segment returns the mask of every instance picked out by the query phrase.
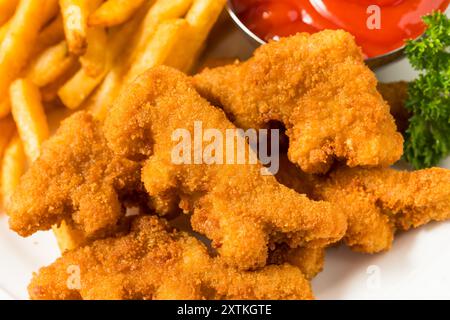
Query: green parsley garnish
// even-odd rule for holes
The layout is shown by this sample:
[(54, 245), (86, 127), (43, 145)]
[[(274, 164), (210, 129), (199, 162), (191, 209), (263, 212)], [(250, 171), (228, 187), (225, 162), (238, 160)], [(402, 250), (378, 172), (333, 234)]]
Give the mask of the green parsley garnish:
[(407, 41), (406, 54), (411, 64), (420, 74), (418, 78), (409, 84), (406, 108), (413, 114), (405, 137), (405, 159), (417, 169), (435, 166), (444, 158), (450, 154), (450, 54), (449, 50), (450, 44), (450, 20), (444, 13), (436, 12), (423, 18), (427, 26), (424, 36), (416, 40)]

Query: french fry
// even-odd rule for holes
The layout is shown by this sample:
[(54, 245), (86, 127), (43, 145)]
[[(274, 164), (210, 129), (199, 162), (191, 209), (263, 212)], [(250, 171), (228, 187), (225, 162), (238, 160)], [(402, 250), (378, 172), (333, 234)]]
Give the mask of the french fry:
[(18, 185), (21, 177), (25, 171), (26, 167), (27, 161), (22, 142), (19, 136), (16, 134), (11, 140), (5, 150), (2, 163), (1, 164), (1, 187), (2, 205), (5, 205), (13, 192)]
[(133, 51), (130, 55), (128, 61), (124, 64), (124, 68), (128, 68), (134, 63), (132, 62), (141, 60), (141, 55), (145, 55), (147, 46), (155, 32), (159, 24), (163, 21), (180, 18), (184, 16), (192, 5), (192, 0), (173, 0), (169, 1), (165, 0), (157, 0), (147, 13), (141, 26), (134, 44), (132, 45)]
[(82, 104), (89, 96), (92, 92), (100, 83), (104, 79), (106, 72), (103, 72), (99, 75), (95, 77), (92, 77), (86, 73), (86, 70), (82, 68), (66, 83), (58, 90), (58, 95), (61, 100), (66, 107), (70, 109), (75, 109), (79, 108)]
[[(149, 50), (154, 51), (153, 55), (158, 55), (159, 46), (164, 49), (164, 45), (154, 45), (159, 41), (154, 39), (159, 22), (181, 17), (187, 12), (192, 3), (192, 0), (176, 0), (170, 1), (162, 0), (158, 0), (146, 13), (138, 32), (133, 33), (137, 35), (130, 42), (128, 49), (113, 66), (106, 76), (105, 79), (96, 92), (89, 100), (88, 108), (101, 120), (106, 114), (110, 106), (119, 93), (122, 86), (122, 79), (127, 77), (126, 74), (133, 65), (136, 71), (143, 66), (137, 66), (137, 61), (146, 61), (144, 60), (153, 54), (148, 52)], [(135, 22), (140, 17), (134, 17)], [(167, 43), (167, 47), (170, 47), (170, 43)], [(138, 29), (135, 25), (133, 30)], [(160, 31), (161, 35), (164, 32)], [(168, 37), (163, 35), (167, 39)]]
[[(86, 35), (87, 46), (86, 51), (82, 57), (80, 57), (80, 61), (82, 66), (85, 70), (86, 74), (92, 77), (95, 77), (101, 74), (104, 70), (106, 63), (106, 57), (107, 53), (105, 49), (107, 44), (107, 36), (105, 28), (101, 27), (88, 27)], [(103, 0), (89, 0), (86, 10), (87, 10), (88, 14), (92, 13), (102, 4)]]
[(64, 73), (58, 78), (54, 81), (45, 86), (40, 88), (42, 101), (45, 102), (51, 102), (57, 100), (58, 92), (61, 88), (65, 84), (79, 71), (81, 67), (78, 61), (74, 61), (76, 62)]
[[(31, 50), (37, 39), (38, 31), (41, 27), (43, 19), (45, 19), (42, 0), (21, 0), (19, 5), (13, 17), (6, 33), (5, 37), (0, 46), (0, 119), (10, 113), (10, 104), (8, 98), (8, 92), (11, 82), (17, 77), (28, 60)], [(53, 1), (51, 0), (43, 0), (46, 1)]]
[(14, 13), (18, 4), (19, 0), (0, 0), (0, 26), (7, 22), (8, 21)]
[(61, 253), (78, 248), (86, 242), (86, 238), (83, 233), (68, 226), (65, 221), (62, 221), (60, 226), (54, 226), (52, 229), (55, 235)]
[(192, 7), (186, 15), (186, 19), (189, 24), (189, 28), (186, 28), (184, 35), (180, 39), (177, 44), (177, 47), (172, 51), (165, 64), (178, 69), (187, 73), (192, 70), (196, 61), (202, 50), (207, 37), (218, 18), (224, 7), (227, 0), (195, 0)]
[(5, 37), (7, 33), (8, 29), (10, 25), (10, 21), (7, 21), (7, 22), (0, 26), (0, 45), (1, 43)]
[(0, 159), (1, 159), (6, 147), (8, 144), (14, 132), (15, 128), (15, 124), (12, 118), (11, 117), (7, 117), (3, 119), (0, 119), (0, 133), (1, 131), (0, 138)]
[(80, 59), (81, 64), (84, 70), (87, 75), (94, 78), (100, 75), (104, 72), (106, 67), (107, 53), (105, 49), (107, 45), (107, 36), (106, 32), (104, 28), (91, 28), (88, 30), (87, 37), (88, 45), (86, 53)]
[(46, 26), (40, 32), (36, 41), (36, 45), (33, 49), (33, 56), (37, 56), (49, 47), (55, 45), (64, 40), (64, 34), (63, 23), (61, 15), (59, 15), (54, 19)]
[(122, 72), (121, 68), (113, 68), (107, 75), (101, 85), (97, 90), (89, 102), (88, 108), (96, 118), (100, 120), (104, 120), (110, 107), (115, 99), (121, 87), (122, 81)]
[(84, 54), (87, 48), (87, 21), (89, 14), (89, 0), (60, 0), (60, 5), (64, 26), (64, 30), (70, 53), (80, 56)]
[[(15, 124), (12, 118), (10, 117), (6, 117), (8, 118), (0, 119), (0, 133), (1, 131), (0, 140), (0, 163), (1, 163), (8, 145), (15, 130)], [(4, 196), (4, 189), (1, 182), (2, 180), (0, 179), (0, 210), (2, 209), (3, 203), (2, 203)], [(1, 179), (2, 175), (1, 169), (0, 172), (0, 177)]]
[(45, 51), (32, 62), (26, 73), (26, 77), (30, 79), (33, 83), (39, 87), (43, 87), (55, 81), (70, 69), (76, 63), (76, 59), (72, 56), (69, 55), (68, 49), (65, 41), (51, 47)]
[(121, 24), (128, 20), (143, 4), (147, 0), (108, 0), (100, 6), (97, 10), (90, 15), (88, 22), (89, 26), (100, 26), (109, 27)]
[(47, 121), (39, 90), (29, 79), (18, 79), (11, 84), (10, 93), (13, 117), (17, 125), (19, 134), (23, 142), (26, 155), (30, 162), (36, 160), (39, 156), (42, 143), (49, 137), (49, 131)]
[(42, 26), (45, 26), (58, 15), (59, 11), (59, 0), (45, 0), (42, 2), (43, 8), (43, 15)]
[(157, 28), (153, 37), (137, 60), (135, 61), (125, 79), (125, 83), (128, 83), (132, 81), (146, 70), (154, 66), (163, 64), (166, 61), (172, 50), (179, 40), (180, 37), (189, 26), (185, 19), (177, 19), (162, 22)]
[(88, 75), (84, 69), (80, 69), (69, 81), (62, 86), (58, 92), (58, 95), (65, 106), (70, 109), (78, 109), (82, 104), (99, 85), (113, 66), (115, 60), (119, 56), (127, 42), (133, 33), (139, 20), (135, 19), (130, 21), (125, 24), (118, 30), (110, 36), (107, 47), (105, 50), (108, 53), (106, 59), (106, 65), (103, 72), (99, 75), (93, 78)]

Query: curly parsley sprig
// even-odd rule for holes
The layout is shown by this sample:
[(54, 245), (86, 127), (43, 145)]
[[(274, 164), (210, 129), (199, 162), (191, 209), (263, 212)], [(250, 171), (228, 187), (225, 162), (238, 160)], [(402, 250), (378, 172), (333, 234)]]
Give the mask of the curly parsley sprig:
[(416, 40), (407, 41), (406, 54), (413, 68), (419, 71), (420, 75), (417, 79), (410, 83), (408, 90), (408, 99), (406, 103), (407, 109), (413, 114), (410, 120), (409, 128), (406, 132), (405, 147), (405, 159), (417, 169), (434, 166), (442, 159), (450, 154), (450, 24), (450, 20), (444, 13), (436, 12), (423, 18), (427, 26), (424, 36)]

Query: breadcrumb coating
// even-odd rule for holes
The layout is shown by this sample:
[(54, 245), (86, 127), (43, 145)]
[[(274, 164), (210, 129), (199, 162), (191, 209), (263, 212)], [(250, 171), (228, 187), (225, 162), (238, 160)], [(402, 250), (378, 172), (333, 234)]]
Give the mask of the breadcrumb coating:
[(273, 42), (259, 48), (251, 59), (245, 62), (207, 70), (195, 76), (193, 81), (199, 93), (213, 103), (221, 107), (237, 126), (243, 128), (258, 128), (265, 127), (269, 121), (279, 121), (285, 125), (290, 142), (289, 157), (292, 162), (298, 164), (306, 173), (326, 173), (336, 160), (343, 161), (350, 167), (363, 166), (390, 166), (402, 156), (403, 137), (397, 131), (394, 120), (389, 111), (389, 107), (377, 90), (377, 81), (374, 75), (364, 63), (360, 48), (356, 44), (352, 35), (346, 32), (327, 30), (310, 35), (303, 33)]
[(133, 193), (140, 188), (140, 168), (139, 164), (115, 155), (107, 146), (100, 124), (89, 114), (85, 112), (79, 112), (64, 121), (56, 134), (44, 143), (40, 157), (34, 162), (22, 178), (20, 183), (7, 206), (7, 212), (10, 218), (9, 222), (11, 229), (23, 236), (28, 236), (40, 230), (48, 230), (54, 225), (60, 224), (64, 220), (70, 226), (80, 231), (88, 238), (95, 238), (111, 234), (116, 228), (125, 214), (125, 209), (122, 203), (125, 195)]
[(40, 270), (34, 277), (29, 287), (29, 295), (33, 299), (197, 299), (313, 299), (311, 287), (298, 268), (286, 264), (278, 266), (269, 266), (257, 271), (238, 271), (223, 264), (219, 258), (211, 258), (203, 244), (194, 238), (184, 233), (172, 231), (163, 220), (153, 217), (137, 217), (128, 235), (96, 241), (88, 246), (66, 253), (53, 264)]
[[(261, 175), (261, 164), (173, 164), (172, 152), (176, 142), (172, 141), (172, 133), (181, 127), (194, 136), (194, 122), (201, 122), (204, 129), (213, 128), (226, 137), (226, 129), (236, 129), (221, 110), (213, 107), (197, 93), (187, 76), (173, 69), (165, 67), (157, 67), (140, 76), (115, 103), (105, 124), (105, 132), (110, 146), (115, 152), (128, 158), (145, 160), (142, 176), (147, 192), (155, 200), (157, 213), (169, 212), (175, 205), (179, 205), (186, 213), (192, 213), (191, 223), (194, 230), (213, 240), (213, 246), (226, 262), (243, 270), (259, 268), (266, 265), (268, 254), (268, 244), (272, 242), (282, 242), (294, 247), (310, 244), (329, 244), (340, 240), (346, 229), (346, 218), (340, 210), (323, 201), (315, 202), (278, 183), (274, 177)], [(238, 152), (236, 143), (232, 152)], [(193, 144), (190, 150), (195, 153)]]

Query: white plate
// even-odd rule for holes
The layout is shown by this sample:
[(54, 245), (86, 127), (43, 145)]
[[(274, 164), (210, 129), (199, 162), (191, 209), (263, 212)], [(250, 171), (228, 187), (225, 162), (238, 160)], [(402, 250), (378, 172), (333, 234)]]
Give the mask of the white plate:
[[(317, 299), (450, 299), (450, 277), (448, 271), (450, 267), (450, 251), (447, 246), (450, 241), (450, 222), (432, 223), (426, 226), (397, 236), (392, 250), (386, 253), (375, 255), (363, 255), (352, 252), (344, 246), (328, 249), (325, 269), (313, 282), (314, 291)], [(21, 238), (8, 230), (6, 217), (2, 216), (0, 220), (0, 299), (28, 299), (26, 288), (31, 276), (39, 267), (50, 264), (58, 257), (59, 253), (56, 242), (51, 232), (39, 233), (27, 239)], [(230, 30), (222, 35), (221, 42), (212, 44), (210, 56), (220, 57), (247, 58), (251, 53), (252, 49), (242, 34), (236, 30)], [(381, 69), (376, 73), (381, 81), (411, 80), (416, 76), (406, 61), (402, 60)], [(450, 157), (441, 166), (450, 169)]]

